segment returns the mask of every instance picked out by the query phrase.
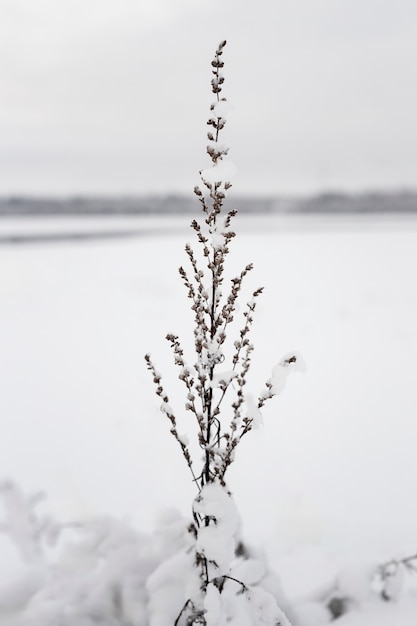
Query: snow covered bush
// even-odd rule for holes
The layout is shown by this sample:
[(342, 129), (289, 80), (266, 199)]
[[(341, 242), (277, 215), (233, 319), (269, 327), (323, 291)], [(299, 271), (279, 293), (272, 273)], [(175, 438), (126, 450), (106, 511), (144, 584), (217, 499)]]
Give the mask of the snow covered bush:
[[(374, 561), (356, 559), (342, 567), (337, 574), (330, 589), (315, 599), (316, 605), (326, 609), (331, 621), (341, 619), (341, 624), (387, 623), (391, 622), (392, 610), (391, 605), (403, 608), (409, 604), (414, 605), (414, 624), (417, 607), (415, 603), (417, 599), (417, 553), (400, 558), (393, 559), (381, 564)], [(301, 619), (301, 625), (313, 626), (310, 612), (305, 622)], [(297, 617), (302, 615), (302, 607), (296, 606)], [(324, 626), (327, 622), (321, 619), (320, 626)], [(407, 607), (404, 616), (408, 615)]]
[[(167, 562), (178, 552), (185, 554), (189, 543), (186, 520), (175, 512), (167, 513), (161, 518), (152, 534), (140, 533), (126, 522), (109, 517), (101, 517), (71, 524), (61, 524), (42, 514), (38, 510), (43, 498), (42, 494), (27, 495), (11, 480), (0, 483), (0, 502), (2, 506), (0, 530), (8, 534), (23, 562), (18, 572), (10, 573), (7, 581), (0, 580), (0, 625), (5, 626), (145, 626), (155, 621), (157, 596), (148, 590), (148, 580), (163, 562)], [(164, 602), (168, 602), (168, 593), (165, 589)]]
[(212, 165), (201, 171), (202, 188), (196, 186), (194, 191), (201, 205), (204, 219), (201, 223), (195, 220), (191, 224), (199, 244), (199, 256), (188, 242), (185, 249), (191, 269), (178, 268), (194, 313), (194, 357), (192, 365), (186, 360), (180, 338), (172, 333), (167, 335), (186, 395), (185, 408), (194, 418), (196, 437), (200, 451), (196, 455), (188, 436), (179, 431), (177, 411), (173, 409), (158, 372), (149, 354), (145, 357), (162, 403), (161, 410), (170, 421), (170, 431), (178, 443), (198, 491), (192, 507), (193, 522), (189, 528), (194, 543), (189, 553), (178, 555), (174, 562), (164, 564), (149, 582), (152, 589), (174, 574), (176, 578), (186, 572), (182, 593), (177, 587), (176, 612), (167, 612), (150, 626), (203, 624), (207, 626), (238, 625), (284, 626), (290, 622), (278, 607), (273, 596), (255, 583), (260, 581), (259, 566), (255, 561), (243, 565), (236, 557), (238, 517), (231, 493), (226, 484), (226, 474), (235, 457), (236, 449), (241, 441), (261, 420), (260, 410), (268, 400), (282, 391), (289, 372), (303, 368), (302, 358), (294, 353), (284, 356), (274, 368), (265, 388), (255, 399), (246, 390), (247, 376), (250, 368), (253, 346), (249, 338), (258, 298), (264, 289), (256, 289), (244, 308), (242, 323), (235, 336), (234, 318), (237, 312), (237, 301), (247, 274), (253, 269), (251, 263), (232, 279), (229, 288), (225, 290), (225, 264), (235, 232), (230, 228), (237, 211), (224, 211), (224, 204), (231, 185), (230, 178), (236, 168), (227, 158), (229, 148), (221, 137), (230, 105), (226, 98), (220, 97), (224, 81), (222, 56), (226, 42), (222, 41), (216, 50), (212, 65), (211, 88), (216, 97), (210, 108), (207, 151)]

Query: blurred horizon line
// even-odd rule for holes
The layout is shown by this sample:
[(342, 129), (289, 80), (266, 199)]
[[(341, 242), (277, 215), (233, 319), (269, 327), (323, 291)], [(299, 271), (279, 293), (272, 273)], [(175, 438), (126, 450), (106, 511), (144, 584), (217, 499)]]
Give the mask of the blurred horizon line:
[[(122, 215), (135, 215), (184, 214), (194, 212), (196, 199), (192, 192), (188, 194), (180, 192), (162, 193), (119, 194), (108, 195), (92, 194), (41, 195), (37, 194), (0, 194), (0, 216), (44, 216), (63, 215), (67, 216)], [(310, 194), (229, 194), (229, 202), (239, 211), (245, 213), (358, 213), (417, 212), (417, 188), (401, 188), (388, 191), (379, 189), (363, 191), (326, 190)]]

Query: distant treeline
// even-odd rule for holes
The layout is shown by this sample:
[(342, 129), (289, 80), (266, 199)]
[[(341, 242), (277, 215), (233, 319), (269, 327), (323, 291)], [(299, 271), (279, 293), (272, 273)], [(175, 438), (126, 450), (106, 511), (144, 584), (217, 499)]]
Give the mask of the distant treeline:
[[(194, 213), (196, 209), (196, 199), (191, 195), (166, 195), (162, 196), (152, 195), (121, 197), (104, 197), (84, 196), (61, 198), (55, 197), (32, 197), (20, 196), (0, 197), (0, 215), (6, 216), (69, 215), (146, 215)], [(399, 192), (372, 192), (351, 194), (345, 193), (323, 193), (309, 197), (232, 197), (229, 206), (243, 213), (373, 213), (408, 213), (417, 212), (417, 191), (401, 191)]]

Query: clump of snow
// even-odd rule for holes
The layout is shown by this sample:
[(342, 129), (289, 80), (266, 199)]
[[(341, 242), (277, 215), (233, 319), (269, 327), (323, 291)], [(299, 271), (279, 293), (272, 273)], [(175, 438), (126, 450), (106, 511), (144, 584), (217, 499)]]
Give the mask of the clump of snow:
[(224, 626), (228, 625), (239, 626), (291, 626), (284, 612), (279, 608), (275, 599), (270, 593), (258, 586), (241, 586), (238, 581), (227, 579), (220, 593), (217, 587), (213, 584), (208, 585), (204, 601), (205, 616), (206, 623), (210, 626)]
[(207, 588), (203, 604), (205, 611), (205, 618), (207, 626), (220, 626), (224, 621), (222, 618), (223, 609), (222, 608), (222, 597), (218, 589), (214, 584), (210, 584)]
[(188, 446), (189, 444), (189, 439), (187, 435), (185, 434), (177, 433), (177, 438), (180, 443), (184, 446)]
[(304, 373), (306, 369), (305, 361), (299, 352), (292, 352), (283, 356), (281, 360), (273, 367), (271, 378), (267, 382), (271, 389), (262, 393), (261, 398), (269, 396), (270, 394), (277, 395), (282, 392), (286, 384), (289, 374), (293, 372), (299, 372)]
[(173, 411), (171, 406), (168, 402), (164, 401), (163, 401), (160, 407), (161, 412), (162, 412), (168, 415), (172, 415)]
[(210, 626), (223, 626), (227, 625), (244, 626), (290, 626), (290, 622), (278, 606), (275, 597), (268, 591), (262, 588), (262, 581), (267, 578), (268, 571), (265, 563), (256, 558), (240, 559), (235, 556), (235, 539), (239, 523), (237, 511), (233, 500), (227, 489), (218, 483), (214, 482), (205, 485), (194, 503), (194, 513), (202, 521), (197, 531), (196, 552), (207, 560), (208, 583), (206, 587), (203, 602), (205, 621)]
[(205, 365), (211, 367), (212, 365), (216, 365), (224, 361), (224, 355), (221, 348), (219, 343), (219, 339), (215, 338), (209, 342), (207, 348), (203, 349), (202, 354), (202, 360)]
[(149, 613), (149, 626), (163, 626), (174, 623), (187, 599), (194, 596), (194, 589), (191, 590), (188, 586), (189, 580), (194, 568), (194, 553), (181, 550), (169, 558), (164, 560), (151, 574), (146, 583), (146, 590), (149, 595), (148, 605)]
[(202, 180), (208, 183), (213, 184), (217, 182), (222, 182), (224, 183), (232, 181), (236, 173), (236, 168), (235, 164), (231, 161), (220, 160), (218, 163), (209, 168), (202, 170), (201, 175)]
[(217, 102), (213, 103), (212, 108), (214, 115), (218, 118), (227, 119), (228, 113), (234, 109), (234, 105), (228, 100), (224, 99)]
[(25, 495), (17, 484), (10, 480), (5, 480), (0, 483), (0, 499), (3, 505), (3, 520), (0, 526), (0, 530), (7, 533), (21, 554), (24, 560), (31, 563), (42, 562), (44, 546), (53, 544), (59, 533), (59, 527), (49, 519), (38, 515), (36, 508), (45, 497), (43, 493), (39, 492), (29, 496)]
[(228, 154), (230, 147), (226, 142), (221, 142), (213, 140), (209, 140), (207, 145), (207, 149), (210, 155), (217, 158)]
[(225, 389), (236, 376), (238, 375), (236, 371), (232, 370), (229, 370), (221, 372), (215, 374), (211, 383), (212, 388), (220, 387), (221, 389)]
[[(282, 626), (292, 626), (283, 611), (279, 609), (274, 597), (269, 593), (260, 587), (252, 587), (249, 591), (246, 604), (249, 610), (247, 616), (247, 622), (248, 626), (273, 626), (277, 625)], [(238, 622), (235, 622), (237, 626)]]
[(259, 584), (266, 575), (267, 571), (266, 563), (262, 560), (254, 558), (249, 559), (237, 562), (232, 569), (232, 573), (233, 577), (241, 581), (247, 586)]
[(249, 393), (245, 396), (246, 410), (246, 415), (251, 421), (252, 428), (254, 429), (258, 428), (263, 425), (263, 417), (261, 412), (253, 396)]
[(213, 577), (230, 573), (230, 566), (235, 554), (235, 536), (239, 523), (239, 518), (233, 499), (224, 487), (216, 482), (205, 484), (193, 506), (194, 513), (211, 521), (208, 526), (202, 525), (198, 530), (196, 545), (196, 550), (207, 559)]
[(211, 229), (210, 236), (211, 234), (210, 240), (211, 238), (211, 244), (214, 249), (217, 249), (222, 248), (223, 244), (224, 246), (225, 240), (224, 233), (216, 229)]

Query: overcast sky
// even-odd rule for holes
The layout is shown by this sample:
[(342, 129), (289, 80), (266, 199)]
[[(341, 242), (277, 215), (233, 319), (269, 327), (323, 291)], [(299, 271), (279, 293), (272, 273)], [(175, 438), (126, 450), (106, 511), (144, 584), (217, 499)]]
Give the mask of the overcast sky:
[(213, 96), (210, 91), (210, 62), (217, 43), (226, 37), (224, 95), (235, 104), (224, 133), (231, 147), (230, 157), (236, 165), (235, 192), (298, 193), (340, 188), (350, 190), (417, 187), (417, 0), (0, 0), (0, 193), (91, 193), (189, 192), (198, 180), (198, 170), (208, 165), (205, 149), (206, 118)]

